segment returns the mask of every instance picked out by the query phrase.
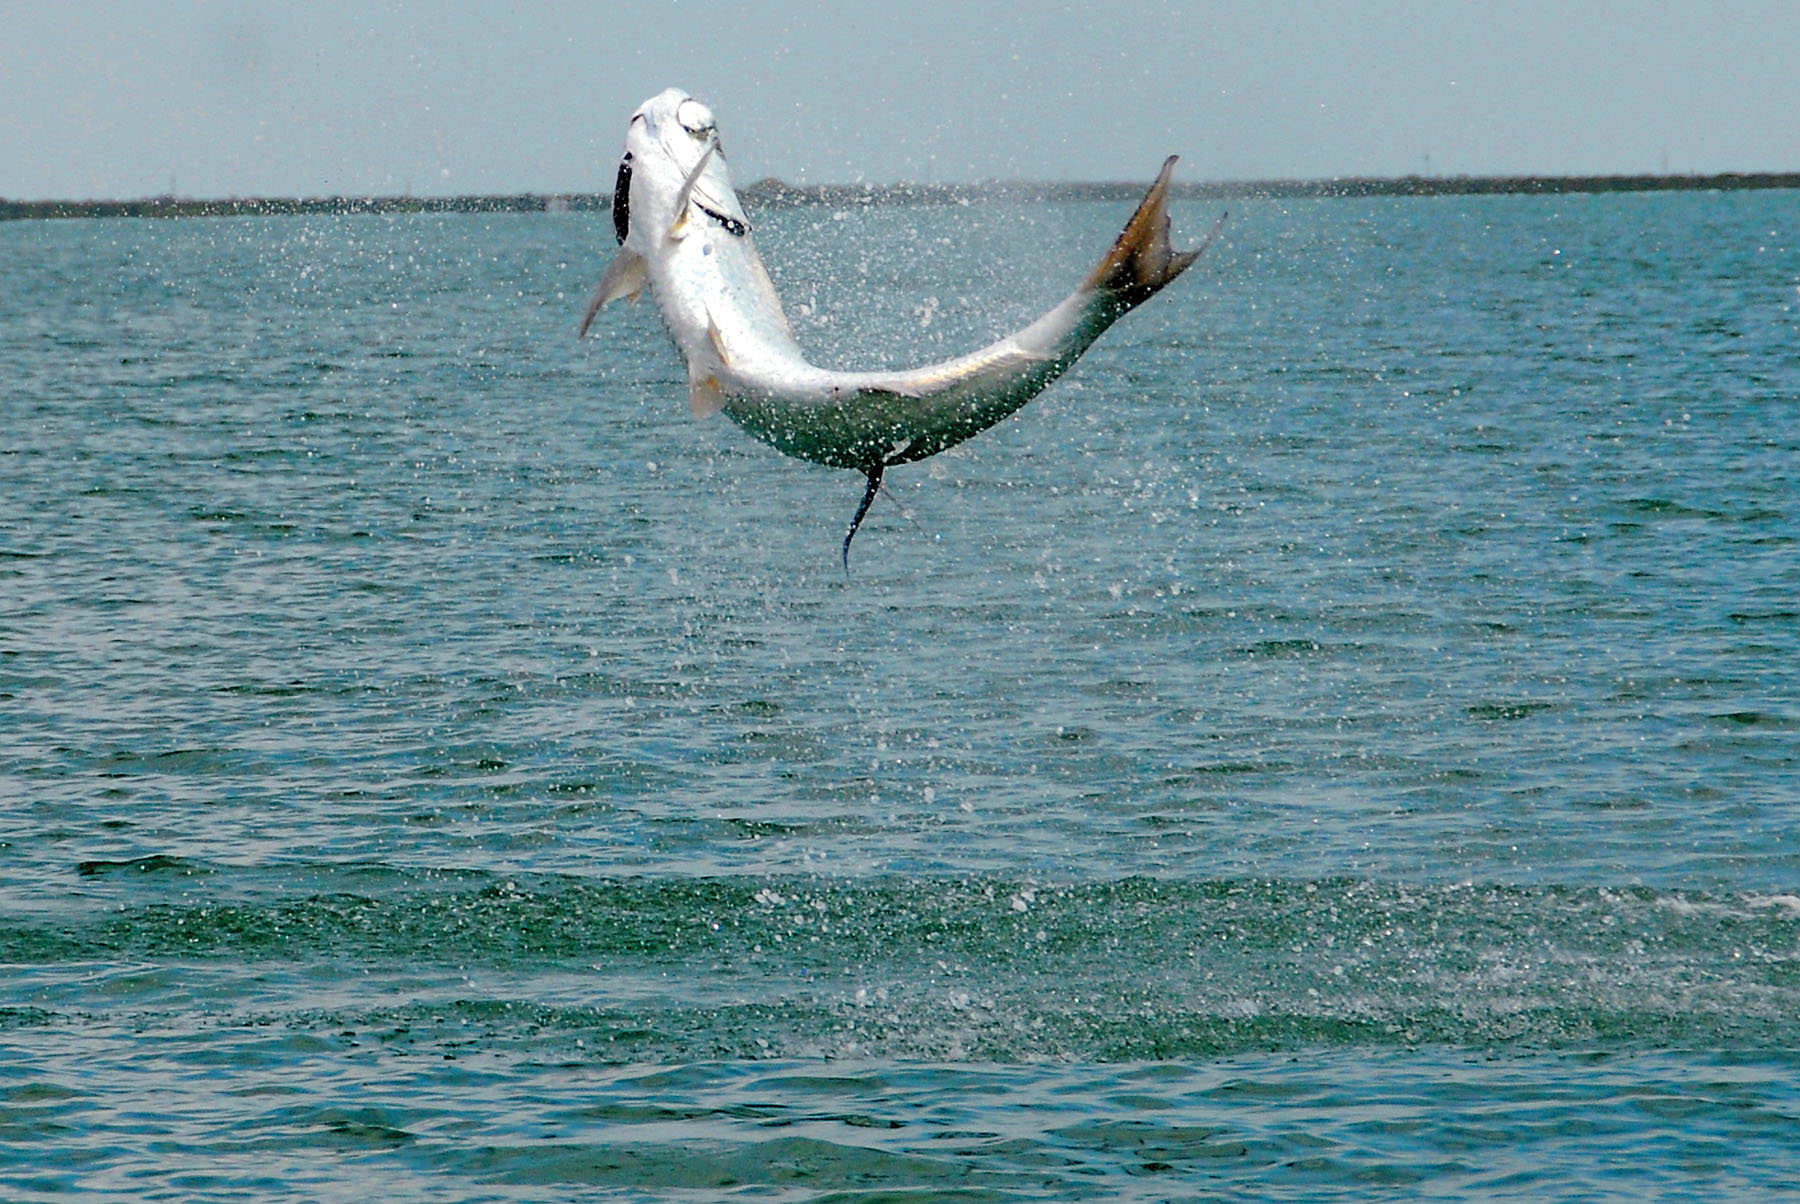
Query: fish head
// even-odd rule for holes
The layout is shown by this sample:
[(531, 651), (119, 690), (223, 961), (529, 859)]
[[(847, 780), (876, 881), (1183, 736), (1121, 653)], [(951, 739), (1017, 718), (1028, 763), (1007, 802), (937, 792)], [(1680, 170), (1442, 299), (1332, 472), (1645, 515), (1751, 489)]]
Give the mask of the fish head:
[(645, 101), (631, 116), (614, 194), (613, 215), (617, 240), (640, 254), (650, 255), (682, 220), (688, 207), (697, 203), (715, 223), (740, 236), (748, 224), (731, 181), (712, 109), (680, 88), (669, 88)]

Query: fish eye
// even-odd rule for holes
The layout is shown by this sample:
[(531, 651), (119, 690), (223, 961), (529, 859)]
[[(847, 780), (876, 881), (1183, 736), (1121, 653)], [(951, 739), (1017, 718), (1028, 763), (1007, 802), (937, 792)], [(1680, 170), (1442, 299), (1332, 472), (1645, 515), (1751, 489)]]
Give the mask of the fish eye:
[(681, 126), (694, 136), (699, 137), (712, 133), (715, 129), (715, 120), (711, 110), (704, 104), (691, 98), (681, 102), (676, 111), (676, 117)]

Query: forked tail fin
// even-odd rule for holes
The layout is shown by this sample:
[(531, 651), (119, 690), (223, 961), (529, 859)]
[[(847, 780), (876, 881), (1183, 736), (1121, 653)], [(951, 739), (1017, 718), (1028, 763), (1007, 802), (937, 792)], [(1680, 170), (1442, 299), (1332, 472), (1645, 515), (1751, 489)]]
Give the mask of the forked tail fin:
[(1169, 184), (1177, 156), (1167, 158), (1157, 178), (1105, 258), (1084, 282), (1084, 286), (1113, 296), (1120, 302), (1121, 312), (1139, 305), (1186, 270), (1210, 245), (1226, 218), (1223, 214), (1203, 243), (1189, 251), (1175, 252), (1170, 243), (1170, 221), (1167, 206)]

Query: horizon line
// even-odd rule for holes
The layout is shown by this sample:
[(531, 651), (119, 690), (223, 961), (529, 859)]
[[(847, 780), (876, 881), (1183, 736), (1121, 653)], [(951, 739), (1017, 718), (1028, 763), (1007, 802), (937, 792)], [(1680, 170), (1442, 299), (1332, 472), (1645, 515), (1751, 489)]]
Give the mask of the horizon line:
[[(1175, 183), (1169, 193), (1176, 200), (1327, 198), (1787, 189), (1800, 189), (1800, 171), (1702, 173), (1531, 174), (1346, 176), (1311, 179), (1255, 179)], [(193, 197), (166, 193), (134, 198), (0, 200), (0, 220), (73, 217), (278, 215), (324, 213), (480, 212), (560, 212), (610, 208), (611, 192), (573, 190), (421, 196), (408, 193), (351, 193), (286, 196)], [(789, 205), (889, 202), (960, 203), (975, 200), (1134, 200), (1143, 192), (1142, 182), (996, 180), (971, 183), (926, 183), (920, 182), (795, 184), (769, 176), (743, 187), (740, 194), (764, 204)]]

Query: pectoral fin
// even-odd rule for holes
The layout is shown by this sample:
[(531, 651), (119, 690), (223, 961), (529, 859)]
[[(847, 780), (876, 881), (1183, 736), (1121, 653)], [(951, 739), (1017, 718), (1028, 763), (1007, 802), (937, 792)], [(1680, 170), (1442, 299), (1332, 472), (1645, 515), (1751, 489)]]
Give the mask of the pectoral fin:
[(726, 347), (723, 334), (716, 322), (712, 321), (709, 313), (708, 330), (709, 340), (720, 361), (728, 368), (733, 367), (733, 360)]
[[(707, 418), (723, 409), (725, 398), (716, 374), (708, 373), (690, 360), (690, 408), (695, 418), (702, 419)], [(727, 368), (732, 367), (732, 360), (726, 348), (723, 334), (708, 314), (708, 330), (709, 340), (720, 364)]]
[(590, 299), (579, 329), (578, 337), (584, 337), (601, 308), (623, 296), (635, 301), (648, 281), (647, 263), (640, 254), (622, 247), (612, 261), (600, 284)]
[(717, 143), (707, 148), (686, 178), (677, 196), (675, 203), (675, 216), (666, 235), (670, 240), (678, 240), (686, 236), (688, 225), (688, 214), (697, 181), (707, 165), (716, 147)]

